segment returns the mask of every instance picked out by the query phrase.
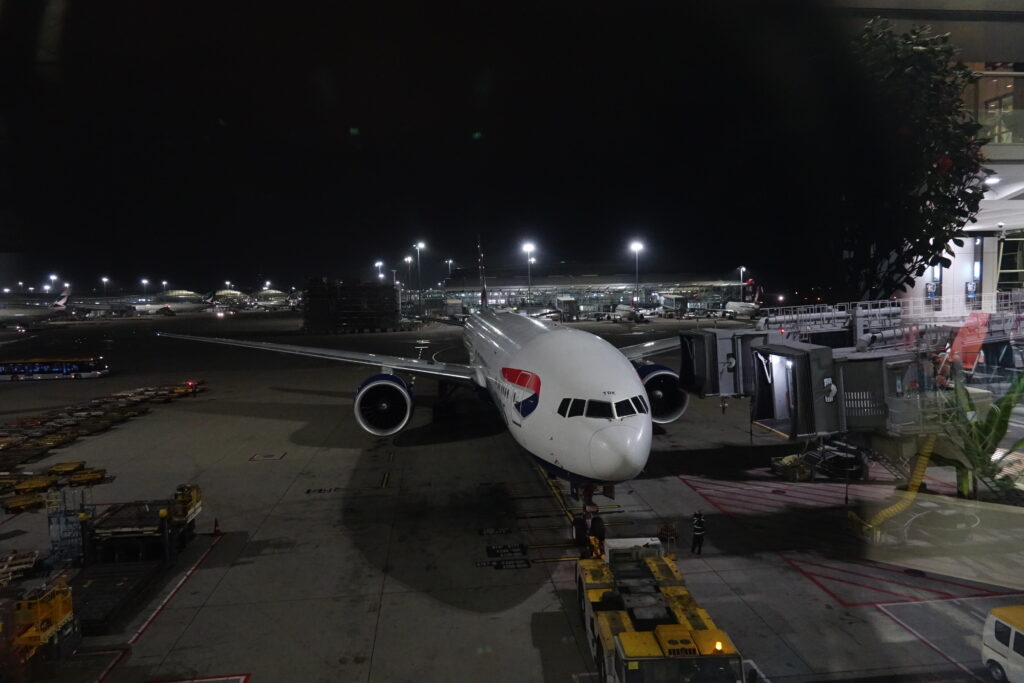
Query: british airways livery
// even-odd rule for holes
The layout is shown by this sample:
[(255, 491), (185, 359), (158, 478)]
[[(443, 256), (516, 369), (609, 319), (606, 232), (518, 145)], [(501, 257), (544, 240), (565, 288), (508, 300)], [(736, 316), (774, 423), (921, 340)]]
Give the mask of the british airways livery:
[(619, 349), (593, 334), (516, 313), (484, 309), (466, 318), (463, 340), (470, 361), (466, 364), (442, 363), (377, 354), (291, 345), (161, 333), (164, 337), (208, 342), (376, 366), (379, 370), (357, 388), (354, 403), (355, 419), (364, 430), (381, 437), (396, 434), (408, 424), (414, 405), (410, 385), (399, 373), (425, 375), (485, 390), (497, 407), (513, 439), (548, 470), (577, 483), (608, 484), (630, 480), (642, 472), (650, 455), (653, 424), (676, 421), (686, 409), (687, 398), (673, 369), (645, 362), (644, 358), (679, 347), (678, 338), (653, 341)]

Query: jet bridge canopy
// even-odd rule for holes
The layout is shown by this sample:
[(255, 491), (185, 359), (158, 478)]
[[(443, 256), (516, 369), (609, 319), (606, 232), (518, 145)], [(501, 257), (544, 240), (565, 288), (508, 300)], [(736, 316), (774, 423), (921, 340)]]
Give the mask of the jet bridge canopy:
[(838, 388), (834, 382), (832, 350), (827, 347), (792, 341), (784, 343), (752, 345), (754, 361), (754, 393), (752, 403), (752, 420), (792, 439), (824, 436), (834, 434), (840, 431)]

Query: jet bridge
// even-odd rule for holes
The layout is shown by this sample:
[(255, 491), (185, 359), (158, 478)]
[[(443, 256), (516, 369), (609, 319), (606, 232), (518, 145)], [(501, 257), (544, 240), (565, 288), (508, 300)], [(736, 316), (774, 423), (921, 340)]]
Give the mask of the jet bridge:
[(751, 349), (754, 361), (754, 387), (752, 403), (752, 420), (792, 439), (827, 436), (840, 432), (840, 405), (837, 399), (839, 391), (835, 381), (832, 350), (827, 347), (792, 341), (754, 345)]
[(681, 345), (680, 386), (685, 390), (705, 398), (709, 396), (752, 396), (754, 389), (754, 367), (752, 347), (758, 344), (781, 342), (785, 339), (784, 333), (772, 330), (708, 329), (688, 330), (680, 334)]

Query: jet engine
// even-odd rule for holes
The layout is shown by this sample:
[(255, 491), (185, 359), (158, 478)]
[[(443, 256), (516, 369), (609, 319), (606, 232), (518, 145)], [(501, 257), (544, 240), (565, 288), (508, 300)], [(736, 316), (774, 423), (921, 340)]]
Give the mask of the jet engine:
[(679, 386), (679, 374), (667, 367), (654, 364), (637, 364), (636, 368), (645, 387), (651, 410), (652, 421), (661, 424), (673, 422), (682, 416), (688, 405), (688, 394)]
[(410, 388), (401, 378), (388, 374), (378, 374), (369, 378), (362, 383), (356, 392), (354, 404), (354, 414), (359, 425), (369, 433), (379, 436), (390, 436), (404, 428), (413, 413), (414, 404)]

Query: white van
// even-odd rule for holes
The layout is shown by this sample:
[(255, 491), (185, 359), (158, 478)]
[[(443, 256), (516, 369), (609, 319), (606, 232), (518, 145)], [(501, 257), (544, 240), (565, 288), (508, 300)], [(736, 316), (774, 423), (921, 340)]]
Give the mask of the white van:
[(981, 661), (995, 681), (1013, 683), (1024, 683), (1024, 605), (993, 608), (989, 611), (982, 634)]

